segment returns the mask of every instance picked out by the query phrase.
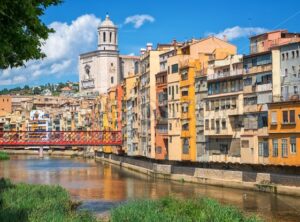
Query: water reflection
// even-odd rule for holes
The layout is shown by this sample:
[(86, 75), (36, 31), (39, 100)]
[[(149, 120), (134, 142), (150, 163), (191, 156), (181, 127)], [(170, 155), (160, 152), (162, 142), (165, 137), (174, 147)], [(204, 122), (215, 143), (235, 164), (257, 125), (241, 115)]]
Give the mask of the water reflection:
[(142, 174), (137, 173), (127, 169), (105, 163), (96, 163), (92, 160), (54, 158), (50, 158), (41, 160), (36, 157), (31, 157), (17, 156), (9, 161), (0, 162), (0, 177), (10, 178), (13, 182), (20, 182), (44, 184), (59, 184), (68, 189), (74, 198), (84, 201), (83, 207), (96, 212), (102, 212), (111, 208), (120, 202), (130, 199), (141, 198), (150, 198), (154, 199), (163, 196), (172, 195), (183, 198), (191, 197), (209, 197), (214, 198), (223, 203), (235, 205), (248, 212), (255, 212), (270, 220), (299, 221), (300, 215), (300, 199), (294, 197), (240, 190), (194, 184), (157, 180)]

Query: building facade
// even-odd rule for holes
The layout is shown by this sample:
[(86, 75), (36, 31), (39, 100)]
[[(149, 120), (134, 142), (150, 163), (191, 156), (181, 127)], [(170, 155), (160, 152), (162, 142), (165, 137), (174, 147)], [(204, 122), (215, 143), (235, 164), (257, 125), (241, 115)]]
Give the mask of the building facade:
[(120, 84), (121, 80), (129, 73), (133, 73), (134, 67), (134, 62), (139, 58), (132, 56), (125, 56), (119, 55), (118, 46), (118, 29), (110, 19), (111, 18), (107, 15), (105, 20), (101, 24), (98, 29), (98, 47), (96, 51), (86, 53), (79, 55), (79, 90), (82, 92), (91, 92), (106, 93), (109, 88), (114, 87), (118, 84)]

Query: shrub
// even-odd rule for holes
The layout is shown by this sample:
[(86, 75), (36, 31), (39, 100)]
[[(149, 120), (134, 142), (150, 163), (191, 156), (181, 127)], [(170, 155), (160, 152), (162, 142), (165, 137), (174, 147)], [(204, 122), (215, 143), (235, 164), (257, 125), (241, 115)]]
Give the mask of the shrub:
[(157, 200), (136, 200), (120, 206), (112, 210), (111, 217), (111, 222), (137, 222), (141, 221), (146, 222), (165, 221), (174, 222), (190, 222), (194, 221), (203, 222), (211, 221), (226, 222), (254, 222), (261, 221), (260, 219), (253, 216), (247, 217), (239, 210), (231, 206), (224, 206), (213, 200), (204, 198), (199, 199), (183, 200), (170, 197)]
[(0, 151), (0, 160), (8, 160), (10, 158), (8, 154), (6, 152)]
[(38, 185), (20, 184), (12, 185), (9, 180), (0, 179), (0, 221), (15, 222), (13, 221), (32, 222), (48, 221), (63, 222), (75, 222), (79, 221), (88, 222), (93, 222), (98, 220), (89, 213), (81, 211), (77, 212), (72, 209), (73, 207), (69, 194), (66, 190), (59, 186)]

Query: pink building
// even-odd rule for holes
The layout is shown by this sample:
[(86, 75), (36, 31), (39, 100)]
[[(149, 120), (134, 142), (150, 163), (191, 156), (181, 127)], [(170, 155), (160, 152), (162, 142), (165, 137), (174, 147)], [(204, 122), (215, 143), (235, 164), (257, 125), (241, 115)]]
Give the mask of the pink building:
[(269, 51), (271, 47), (282, 45), (293, 42), (296, 42), (300, 40), (300, 33), (290, 33), (286, 30), (277, 30), (273, 31), (250, 37), (250, 52), (251, 54)]

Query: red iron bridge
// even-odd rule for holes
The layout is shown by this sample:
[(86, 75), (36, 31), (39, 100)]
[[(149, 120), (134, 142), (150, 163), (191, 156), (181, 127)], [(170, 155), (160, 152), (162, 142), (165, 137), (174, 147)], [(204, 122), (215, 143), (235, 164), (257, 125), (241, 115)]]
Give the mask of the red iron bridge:
[(0, 147), (19, 146), (118, 146), (122, 145), (122, 131), (41, 131), (0, 131)]

